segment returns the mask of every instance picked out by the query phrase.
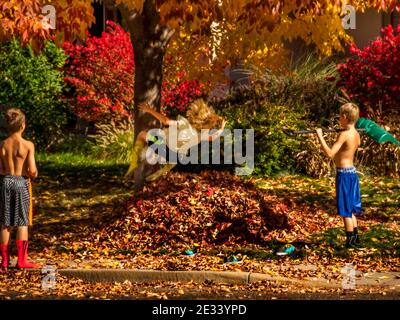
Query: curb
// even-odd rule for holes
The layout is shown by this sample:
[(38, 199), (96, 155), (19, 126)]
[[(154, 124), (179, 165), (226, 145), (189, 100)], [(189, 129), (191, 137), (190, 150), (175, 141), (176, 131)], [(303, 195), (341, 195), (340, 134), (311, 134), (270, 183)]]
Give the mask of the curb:
[[(267, 281), (285, 284), (299, 285), (299, 286), (315, 288), (333, 288), (338, 289), (342, 288), (342, 282), (340, 279), (331, 281), (321, 278), (312, 278), (296, 279), (279, 276), (273, 276), (261, 273), (245, 272), (219, 271), (169, 271), (153, 270), (131, 269), (74, 269), (60, 269), (56, 270), (57, 274), (70, 278), (77, 278), (94, 283), (112, 283), (117, 282), (121, 283), (127, 281), (134, 283), (149, 283), (158, 281), (175, 282), (192, 282), (201, 284), (205, 282), (225, 284), (250, 284), (262, 281)], [(358, 287), (389, 287), (400, 291), (400, 272), (382, 272), (366, 276), (362, 278), (356, 276), (356, 281), (355, 285)], [(29, 272), (41, 272), (41, 269), (30, 269)]]
[[(140, 283), (160, 281), (175, 282), (188, 282), (192, 281), (196, 283), (212, 282), (230, 284), (249, 284), (261, 281), (271, 281), (284, 284), (291, 284), (309, 287), (342, 288), (341, 281), (330, 281), (322, 279), (306, 279), (302, 280), (296, 279), (292, 279), (280, 276), (273, 276), (259, 273), (245, 272), (211, 271), (169, 271), (147, 270), (137, 270), (133, 269), (129, 270), (103, 269), (60, 269), (56, 271), (62, 276), (78, 278), (90, 282), (122, 282), (129, 281), (133, 283)], [(374, 281), (366, 279), (358, 280), (357, 286), (372, 286), (377, 287), (394, 286), (393, 282), (381, 282), (377, 283)], [(400, 280), (396, 280), (397, 286), (400, 286)]]
[(128, 281), (138, 283), (159, 281), (182, 282), (188, 282), (192, 281), (197, 283), (201, 283), (209, 281), (232, 284), (249, 284), (250, 274), (249, 272), (235, 272), (213, 271), (168, 271), (146, 270), (124, 270), (102, 269), (89, 270), (85, 269), (58, 269), (58, 274), (68, 277), (76, 277), (91, 282), (121, 282)]

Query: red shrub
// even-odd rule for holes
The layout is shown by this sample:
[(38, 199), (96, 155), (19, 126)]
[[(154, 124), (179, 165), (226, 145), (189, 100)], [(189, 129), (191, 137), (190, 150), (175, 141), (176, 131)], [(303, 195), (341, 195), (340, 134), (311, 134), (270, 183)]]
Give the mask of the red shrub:
[(118, 25), (108, 21), (106, 30), (99, 38), (89, 36), (84, 45), (76, 44), (69, 42), (65, 42), (63, 46), (64, 51), (69, 57), (64, 70), (66, 74), (65, 80), (74, 90), (68, 97), (72, 111), (78, 116), (86, 121), (93, 122), (110, 118), (119, 119), (129, 116), (128, 110), (133, 101), (134, 89), (134, 63), (133, 50), (129, 34)]
[[(128, 109), (133, 104), (134, 88), (134, 57), (130, 37), (120, 26), (107, 21), (107, 29), (100, 38), (89, 36), (84, 45), (74, 44), (66, 41), (63, 46), (64, 50), (69, 57), (65, 69), (66, 74), (65, 81), (75, 90), (68, 98), (72, 111), (81, 118), (90, 122), (94, 122), (111, 118), (116, 119), (128, 116)], [(176, 84), (164, 82), (162, 88), (162, 112), (170, 116), (174, 116), (185, 113), (189, 104), (196, 99), (204, 95), (205, 85), (196, 80), (181, 80)], [(178, 78), (183, 79), (185, 71), (178, 71)]]
[(346, 63), (337, 66), (341, 77), (339, 85), (343, 87), (351, 97), (353, 97), (376, 110), (380, 103), (383, 109), (387, 109), (400, 106), (400, 25), (395, 31), (390, 24), (388, 27), (381, 29), (382, 37), (372, 42), (362, 50), (353, 45), (351, 47), (351, 52), (356, 56), (348, 59)]
[[(179, 114), (185, 114), (190, 103), (195, 100), (199, 98), (204, 96), (206, 86), (197, 80), (183, 80), (176, 84), (172, 84), (165, 82), (163, 83), (162, 94), (162, 102), (161, 111), (169, 116), (175, 116)], [(180, 74), (180, 78), (182, 78), (184, 74)]]

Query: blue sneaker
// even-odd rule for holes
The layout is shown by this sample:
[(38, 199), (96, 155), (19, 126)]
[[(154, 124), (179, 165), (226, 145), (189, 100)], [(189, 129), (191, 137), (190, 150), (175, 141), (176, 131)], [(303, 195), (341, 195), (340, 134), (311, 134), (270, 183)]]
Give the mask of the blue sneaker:
[(292, 245), (290, 244), (286, 244), (286, 245), (279, 249), (276, 253), (276, 255), (281, 256), (288, 255), (294, 252), (297, 249)]
[(196, 243), (194, 244), (192, 249), (188, 249), (183, 252), (184, 255), (190, 256), (194, 256), (197, 252), (200, 245)]
[(232, 255), (233, 256), (225, 257), (224, 259), (224, 263), (241, 263), (244, 261), (239, 259), (236, 256)]
[(188, 249), (184, 251), (184, 255), (190, 256), (194, 256), (195, 252), (194, 254), (193, 250)]

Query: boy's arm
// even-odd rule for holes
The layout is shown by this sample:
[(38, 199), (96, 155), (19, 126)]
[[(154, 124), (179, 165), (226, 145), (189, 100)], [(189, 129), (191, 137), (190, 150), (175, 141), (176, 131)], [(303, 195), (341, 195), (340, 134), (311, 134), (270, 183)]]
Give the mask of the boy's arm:
[(38, 171), (36, 166), (35, 157), (35, 151), (34, 144), (32, 143), (29, 144), (29, 149), (27, 159), (28, 174), (30, 178), (36, 178), (38, 175)]
[(150, 114), (158, 120), (164, 125), (170, 125), (172, 121), (166, 116), (156, 111), (151, 108), (146, 104), (142, 104), (138, 107), (144, 112), (146, 112)]
[(316, 131), (319, 140), (325, 153), (331, 158), (334, 158), (336, 154), (340, 149), (343, 144), (346, 140), (347, 138), (347, 134), (345, 131), (340, 133), (337, 140), (331, 148), (328, 146), (324, 138), (322, 133), (322, 129), (317, 129)]
[(2, 161), (3, 157), (3, 142), (4, 141), (0, 142), (0, 175), (5, 175), (5, 169), (3, 163), (3, 159)]
[(220, 129), (213, 134), (211, 135), (209, 135), (208, 139), (209, 141), (213, 141), (219, 137), (222, 133), (224, 130), (226, 122), (224, 119), (223, 121)]

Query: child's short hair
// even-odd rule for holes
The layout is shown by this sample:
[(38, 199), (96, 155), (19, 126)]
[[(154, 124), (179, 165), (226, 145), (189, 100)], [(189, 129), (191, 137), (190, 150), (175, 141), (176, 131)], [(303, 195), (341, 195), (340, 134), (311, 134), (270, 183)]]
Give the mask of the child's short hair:
[(358, 121), (359, 117), (359, 113), (360, 113), (359, 109), (357, 105), (353, 103), (346, 103), (340, 107), (340, 115), (344, 115), (349, 122), (351, 123), (355, 123)]
[(207, 105), (207, 103), (202, 99), (198, 99), (193, 101), (189, 107), (187, 113), (187, 118), (194, 129), (198, 130), (205, 129), (209, 129), (220, 128), (223, 120), (219, 115), (217, 115), (213, 108)]
[(7, 127), (9, 133), (13, 133), (17, 132), (22, 129), (23, 125), (25, 122), (25, 115), (20, 109), (12, 108), (10, 110), (9, 108), (5, 114), (5, 118)]

